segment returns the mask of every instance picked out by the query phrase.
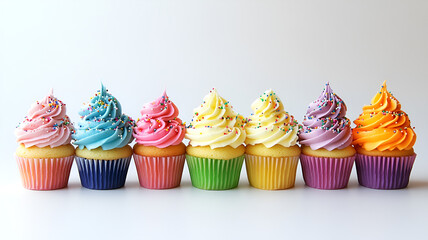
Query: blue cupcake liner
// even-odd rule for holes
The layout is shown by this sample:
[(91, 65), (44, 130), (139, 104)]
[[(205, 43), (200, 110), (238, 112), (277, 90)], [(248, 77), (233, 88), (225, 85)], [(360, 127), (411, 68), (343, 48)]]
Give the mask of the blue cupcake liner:
[(82, 158), (76, 156), (75, 158), (77, 165), (82, 186), (89, 189), (102, 190), (114, 189), (123, 187), (125, 183), (128, 170), (131, 159), (132, 156), (126, 158), (122, 158), (114, 160), (98, 160)]

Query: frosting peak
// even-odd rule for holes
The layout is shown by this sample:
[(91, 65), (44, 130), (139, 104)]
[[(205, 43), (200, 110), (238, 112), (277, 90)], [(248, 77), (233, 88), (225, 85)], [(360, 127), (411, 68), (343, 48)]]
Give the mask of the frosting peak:
[(307, 118), (344, 118), (347, 112), (347, 108), (342, 99), (333, 92), (328, 82), (325, 87), (319, 98), (309, 105), (306, 115)]
[(327, 83), (323, 91), (317, 100), (313, 101), (308, 107), (299, 136), (301, 144), (309, 146), (314, 150), (324, 148), (330, 151), (336, 149), (343, 149), (352, 144), (352, 134), (350, 126), (350, 121), (345, 117), (347, 108), (342, 99), (332, 91), (329, 83)]
[(371, 103), (370, 105), (366, 106), (363, 107), (363, 112), (370, 112), (377, 111), (375, 112), (384, 111), (401, 111), (401, 105), (398, 101), (391, 93), (387, 91), (386, 81), (384, 81), (379, 92), (372, 98)]
[(401, 110), (401, 103), (387, 90), (386, 81), (382, 85), (380, 91), (371, 99), (371, 104), (363, 107), (363, 112), (354, 122), (357, 126), (353, 129), (354, 139), (353, 144), (358, 145), (368, 151), (376, 149), (381, 151), (398, 149), (399, 150), (409, 150), (414, 146), (416, 139), (416, 135), (410, 124), (409, 116)]
[(262, 144), (269, 148), (275, 145), (281, 145), (287, 147), (295, 145), (298, 138), (298, 123), (295, 121), (293, 116), (288, 114), (284, 109), (283, 104), (273, 91), (270, 89), (266, 91), (257, 99), (252, 103), (251, 107), (254, 113), (249, 117), (245, 128), (247, 136), (245, 142), (247, 144), (255, 145), (256, 144)]
[(180, 144), (184, 138), (185, 132), (185, 127), (180, 118), (178, 118), (179, 111), (175, 104), (170, 100), (165, 90), (160, 98), (152, 102), (144, 105), (141, 111), (142, 118), (137, 121), (133, 135), (135, 138), (137, 143), (148, 146), (155, 146), (161, 148)]
[(104, 150), (108, 150), (123, 147), (132, 141), (132, 130), (134, 125), (134, 121), (123, 113), (122, 115), (122, 109), (120, 104), (116, 98), (109, 93), (103, 84), (101, 84), (101, 90), (98, 91), (88, 104), (84, 104), (79, 114), (81, 118), (76, 127), (76, 131), (73, 137), (75, 141), (74, 144), (78, 145), (82, 150), (85, 147), (90, 150), (100, 147)]
[(246, 135), (244, 128), (245, 120), (242, 116), (234, 112), (231, 105), (217, 93), (216, 89), (212, 89), (209, 94), (205, 96), (202, 104), (194, 110), (194, 115), (190, 124), (187, 128), (185, 137), (190, 140), (190, 144), (193, 146), (210, 146), (212, 149), (222, 147), (229, 146), (236, 148), (244, 143)]
[(37, 102), (31, 106), (23, 122), (19, 125), (15, 131), (18, 143), (23, 144), (27, 148), (32, 146), (43, 147), (57, 147), (63, 145), (69, 144), (71, 140), (71, 134), (73, 130), (73, 126), (70, 122), (69, 118), (66, 114), (66, 106), (64, 103), (53, 96), (53, 91), (51, 88), (49, 95), (42, 100)]

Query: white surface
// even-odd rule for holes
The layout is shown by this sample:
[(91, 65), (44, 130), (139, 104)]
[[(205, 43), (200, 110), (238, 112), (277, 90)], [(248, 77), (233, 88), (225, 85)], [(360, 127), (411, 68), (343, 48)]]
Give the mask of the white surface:
[[(0, 122), (0, 151), (3, 156), (0, 169), (0, 239), (141, 239), (240, 239), (244, 238), (355, 239), (425, 239), (428, 211), (427, 143), (426, 81), (428, 77), (428, 1), (258, 1), (230, 0), (202, 1), (157, 1), (75, 1), (66, 4), (55, 1), (0, 1), (0, 100), (2, 107)], [(79, 107), (92, 96), (102, 80), (121, 103), (125, 112), (137, 119), (141, 105), (158, 97), (165, 88), (178, 107), (183, 120), (190, 121), (193, 108), (197, 106), (210, 88), (214, 87), (242, 114), (249, 115), (251, 102), (266, 89), (273, 88), (283, 101), (287, 110), (301, 122), (307, 105), (319, 95), (326, 81), (330, 81), (332, 89), (347, 102), (349, 119), (355, 119), (361, 111), (362, 106), (369, 103), (384, 79), (388, 79), (388, 88), (398, 98), (409, 115), (418, 137), (415, 149), (418, 154), (408, 190), (379, 191), (358, 187), (354, 171), (348, 189), (337, 191), (322, 191), (304, 187), (299, 166), (295, 189), (272, 192), (249, 188), (244, 169), (239, 188), (231, 191), (210, 192), (192, 188), (186, 168), (181, 188), (164, 191), (153, 191), (139, 188), (134, 165), (130, 166), (126, 188), (110, 191), (91, 191), (80, 187), (76, 165), (72, 170), (69, 188), (50, 192), (27, 191), (22, 188), (13, 154), (16, 145), (13, 130), (34, 101), (42, 98), (52, 86), (57, 96), (67, 104), (70, 117), (76, 121)]]

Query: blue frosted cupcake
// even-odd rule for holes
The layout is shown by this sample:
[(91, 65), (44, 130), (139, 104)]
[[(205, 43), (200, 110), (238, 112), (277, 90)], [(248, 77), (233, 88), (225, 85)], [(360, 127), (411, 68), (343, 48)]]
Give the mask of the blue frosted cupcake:
[(127, 174), (133, 151), (129, 144), (133, 139), (132, 134), (134, 125), (134, 121), (126, 115), (122, 113), (121, 105), (115, 97), (108, 93), (104, 85), (101, 85), (101, 90), (96, 93), (89, 103), (85, 104), (79, 114), (82, 118), (75, 125), (75, 132), (72, 136), (74, 140), (74, 144), (78, 146), (76, 150), (76, 161), (78, 168), (82, 186), (91, 189), (97, 189), (99, 190), (121, 188), (125, 183)]

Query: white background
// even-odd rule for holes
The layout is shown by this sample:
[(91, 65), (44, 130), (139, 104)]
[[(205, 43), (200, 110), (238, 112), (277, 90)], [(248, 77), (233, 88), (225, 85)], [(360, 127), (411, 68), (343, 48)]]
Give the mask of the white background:
[[(134, 239), (259, 239), (278, 238), (301, 239), (425, 239), (428, 214), (427, 110), (426, 91), (428, 76), (428, 1), (320, 1), (224, 0), (82, 1), (0, 1), (0, 99), (1, 105), (0, 136), (0, 239)], [(69, 116), (76, 122), (80, 106), (91, 98), (102, 82), (122, 104), (124, 112), (137, 119), (142, 105), (157, 98), (164, 89), (179, 108), (181, 118), (189, 123), (194, 108), (201, 103), (203, 97), (213, 87), (234, 106), (235, 110), (245, 115), (250, 113), (250, 105), (265, 89), (272, 88), (283, 101), (285, 108), (301, 123), (307, 105), (320, 94), (326, 81), (330, 81), (333, 89), (348, 105), (348, 117), (353, 121), (361, 112), (362, 106), (369, 103), (385, 79), (389, 89), (401, 102), (404, 110), (409, 114), (418, 137), (415, 149), (418, 154), (408, 189), (389, 191), (372, 190), (358, 186), (354, 169), (348, 189), (335, 191), (314, 190), (304, 186), (299, 165), (295, 189), (281, 191), (263, 191), (249, 187), (244, 168), (239, 187), (235, 190), (212, 192), (192, 188), (186, 166), (181, 188), (162, 191), (147, 190), (139, 187), (134, 164), (131, 164), (125, 188), (111, 191), (94, 191), (81, 188), (76, 166), (72, 170), (68, 189), (47, 192), (28, 191), (22, 187), (13, 154), (16, 147), (14, 130), (32, 103), (44, 97), (52, 86), (56, 96), (67, 103)]]

